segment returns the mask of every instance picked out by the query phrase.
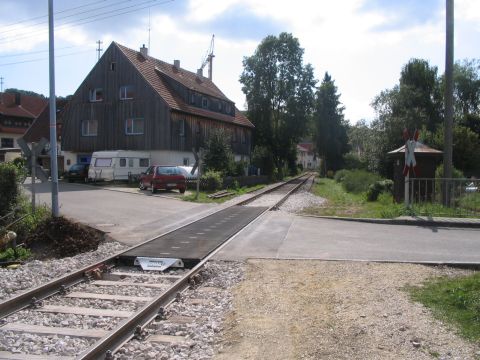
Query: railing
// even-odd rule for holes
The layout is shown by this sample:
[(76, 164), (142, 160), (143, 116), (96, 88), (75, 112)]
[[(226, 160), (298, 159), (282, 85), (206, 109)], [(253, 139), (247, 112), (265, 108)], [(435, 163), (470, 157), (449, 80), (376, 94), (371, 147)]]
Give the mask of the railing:
[(410, 178), (408, 185), (408, 204), (415, 213), (421, 215), (467, 217), (480, 217), (480, 179), (442, 178)]

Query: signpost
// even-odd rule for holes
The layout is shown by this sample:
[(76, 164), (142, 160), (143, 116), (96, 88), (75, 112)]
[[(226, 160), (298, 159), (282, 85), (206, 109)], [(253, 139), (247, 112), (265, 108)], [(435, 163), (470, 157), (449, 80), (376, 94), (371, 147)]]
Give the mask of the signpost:
[(27, 167), (31, 170), (32, 186), (31, 190), (32, 196), (32, 211), (35, 211), (35, 201), (36, 197), (35, 186), (35, 182), (37, 177), (43, 182), (48, 181), (48, 175), (44, 171), (37, 163), (37, 158), (41, 153), (45, 146), (48, 142), (48, 140), (42, 137), (38, 143), (32, 143), (32, 148), (30, 149), (25, 141), (21, 138), (18, 139), (17, 142), (21, 149), (27, 161)]
[(403, 173), (405, 177), (405, 190), (404, 203), (406, 207), (409, 207), (410, 194), (409, 193), (409, 186), (410, 172), (412, 172), (414, 176), (416, 176), (417, 170), (417, 166), (414, 152), (416, 147), (419, 134), (418, 130), (415, 130), (412, 140), (410, 137), (408, 130), (404, 128), (403, 135), (405, 142), (405, 163)]
[(192, 168), (191, 173), (191, 175), (194, 175), (196, 169), (198, 168), (197, 178), (196, 187), (196, 193), (195, 200), (197, 200), (199, 195), (200, 179), (201, 175), (201, 171), (203, 154), (203, 150), (201, 147), (198, 152), (198, 154), (194, 147), (192, 150), (195, 159), (195, 163)]

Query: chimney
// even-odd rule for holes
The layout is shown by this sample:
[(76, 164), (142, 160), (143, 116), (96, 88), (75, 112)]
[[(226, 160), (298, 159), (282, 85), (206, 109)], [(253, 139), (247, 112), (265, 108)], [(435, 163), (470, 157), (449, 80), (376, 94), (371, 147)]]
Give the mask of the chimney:
[(15, 104), (16, 106), (20, 106), (21, 104), (21, 94), (18, 92), (16, 92), (14, 93), (15, 97)]
[(197, 76), (199, 77), (203, 77), (203, 69), (201, 68), (197, 70)]
[(141, 52), (142, 56), (146, 58), (148, 55), (148, 48), (146, 48), (144, 44), (143, 45), (140, 49), (140, 54)]
[(174, 67), (178, 69), (180, 68), (180, 60), (174, 60)]

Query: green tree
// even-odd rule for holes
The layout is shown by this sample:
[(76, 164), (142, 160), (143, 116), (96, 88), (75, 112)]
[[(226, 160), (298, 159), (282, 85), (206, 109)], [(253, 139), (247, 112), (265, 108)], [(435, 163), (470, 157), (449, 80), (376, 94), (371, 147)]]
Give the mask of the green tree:
[(373, 141), (376, 145), (376, 149), (372, 149), (371, 159), (376, 158), (374, 168), (384, 176), (391, 176), (391, 167), (387, 157), (387, 152), (395, 149), (405, 144), (402, 135), (403, 129), (407, 128), (412, 132), (416, 129), (426, 129), (433, 133), (439, 127), (443, 126), (442, 105), (442, 93), (440, 80), (437, 75), (437, 68), (430, 66), (426, 60), (418, 59), (412, 59), (402, 68), (399, 83), (392, 88), (382, 91), (374, 100), (372, 105), (377, 114), (377, 118), (370, 124), (373, 131)]
[(286, 164), (295, 164), (292, 158), (297, 143), (307, 133), (309, 115), (311, 114), (313, 101), (313, 89), (315, 85), (313, 70), (310, 64), (303, 65), (303, 50), (300, 46), (298, 39), (287, 33), (282, 33), (278, 36), (268, 36), (261, 42), (252, 56), (244, 58), (243, 63), (244, 69), (239, 81), (243, 84), (242, 89), (246, 96), (248, 111), (248, 116), (255, 126), (254, 135), (254, 144), (261, 149), (266, 149), (272, 157), (263, 156), (263, 162), (271, 158), (272, 164), (267, 164), (264, 168), (270, 176), (276, 171), (281, 171)]
[(316, 94), (315, 105), (315, 109), (313, 117), (313, 121), (315, 125), (315, 139), (317, 151), (324, 160), (324, 170), (337, 170), (341, 168), (343, 164), (343, 156), (349, 151), (347, 132), (347, 122), (345, 121), (343, 112), (344, 108), (339, 100), (341, 94), (337, 94), (337, 88), (334, 83), (329, 74), (326, 72), (324, 78)]
[(230, 146), (229, 141), (230, 143), (229, 137), (223, 129), (214, 129), (207, 140), (206, 143), (204, 158), (204, 162), (206, 170), (219, 171), (225, 174), (229, 173), (233, 162), (233, 153)]

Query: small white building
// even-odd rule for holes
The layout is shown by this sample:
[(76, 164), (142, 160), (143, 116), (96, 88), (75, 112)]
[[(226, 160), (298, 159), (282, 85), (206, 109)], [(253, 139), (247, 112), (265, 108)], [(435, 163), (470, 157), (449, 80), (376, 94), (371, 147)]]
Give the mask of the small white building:
[(314, 170), (320, 168), (320, 160), (319, 156), (315, 152), (313, 143), (301, 143), (297, 145), (297, 163), (302, 165), (303, 169), (308, 170)]

